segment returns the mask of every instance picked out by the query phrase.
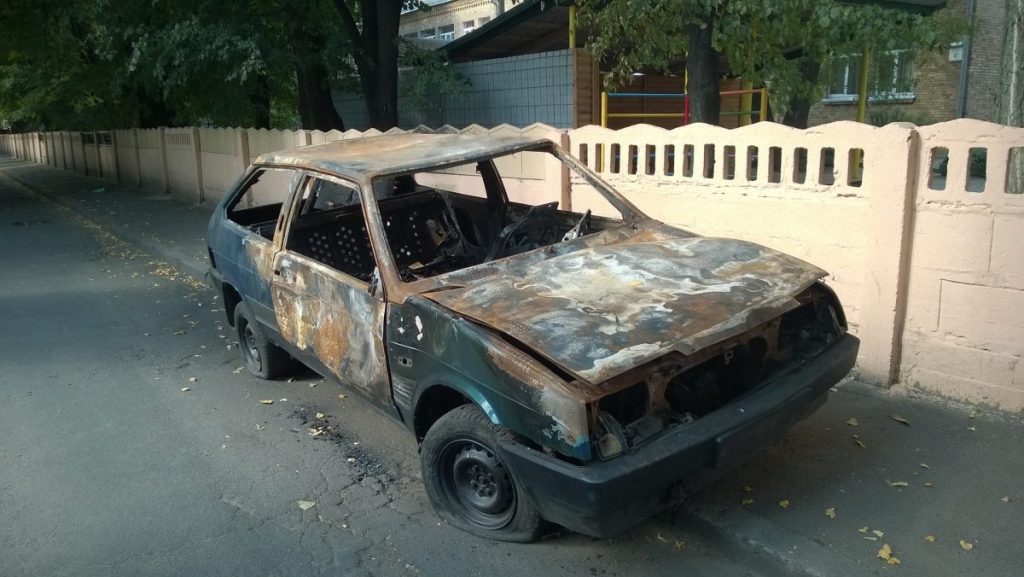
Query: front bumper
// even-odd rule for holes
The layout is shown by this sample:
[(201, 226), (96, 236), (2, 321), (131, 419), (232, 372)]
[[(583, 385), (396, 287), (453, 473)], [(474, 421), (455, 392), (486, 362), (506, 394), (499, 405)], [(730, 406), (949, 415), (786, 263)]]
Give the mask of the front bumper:
[(509, 443), (502, 446), (503, 458), (546, 519), (578, 532), (595, 536), (607, 536), (621, 531), (706, 486), (762, 447), (781, 436), (796, 423), (811, 414), (825, 402), (829, 388), (847, 375), (855, 363), (860, 340), (850, 335), (845, 336), (813, 359), (778, 374), (758, 389), (734, 402), (687, 425), (672, 429), (633, 452), (604, 461), (597, 461), (581, 466), (572, 465), (520, 444)]

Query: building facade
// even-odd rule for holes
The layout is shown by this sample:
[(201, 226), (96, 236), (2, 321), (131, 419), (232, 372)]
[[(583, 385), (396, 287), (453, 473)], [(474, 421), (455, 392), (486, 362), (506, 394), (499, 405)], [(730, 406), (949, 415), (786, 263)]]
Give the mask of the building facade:
[(463, 36), (484, 25), (503, 13), (517, 2), (513, 0), (451, 0), (438, 2), (427, 2), (430, 7), (410, 11), (402, 15), (399, 28), (400, 35), (408, 39), (420, 39), (447, 42)]
[[(991, 121), (998, 92), (1002, 38), (1005, 20), (1005, 0), (950, 0), (943, 10), (969, 23), (972, 33), (970, 38), (950, 45), (938, 52), (916, 52), (908, 50), (896, 50), (872, 56), (872, 75), (869, 81), (872, 96), (869, 100), (867, 122), (874, 124), (902, 121), (923, 125), (964, 117)], [(855, 119), (861, 55), (838, 55), (822, 73), (827, 76), (826, 96), (811, 107), (808, 124), (815, 125), (834, 121)]]

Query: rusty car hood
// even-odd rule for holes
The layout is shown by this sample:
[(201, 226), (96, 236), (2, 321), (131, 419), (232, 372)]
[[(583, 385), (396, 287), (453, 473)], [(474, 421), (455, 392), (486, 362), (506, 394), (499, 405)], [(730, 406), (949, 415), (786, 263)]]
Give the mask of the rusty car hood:
[(793, 297), (827, 273), (805, 262), (763, 246), (739, 240), (654, 234), (644, 239), (589, 247), (539, 260), (532, 258), (502, 266), (496, 274), (476, 278), (462, 286), (453, 285), (424, 296), (464, 316), (506, 334), (581, 379), (597, 384), (674, 350), (686, 355), (747, 330), (798, 306)]

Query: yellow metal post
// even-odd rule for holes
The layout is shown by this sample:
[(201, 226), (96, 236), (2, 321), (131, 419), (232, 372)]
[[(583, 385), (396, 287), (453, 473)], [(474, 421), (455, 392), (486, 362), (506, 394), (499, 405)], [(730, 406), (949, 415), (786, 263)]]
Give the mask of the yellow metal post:
[(606, 91), (602, 91), (601, 94), (601, 112), (600, 110), (601, 126), (606, 128), (608, 124), (608, 96)]
[(864, 48), (862, 51), (862, 57), (860, 65), (860, 71), (858, 93), (858, 100), (856, 114), (856, 122), (865, 122), (866, 111), (868, 99), (868, 85), (869, 65), (870, 55), (868, 49)]
[(739, 124), (742, 126), (750, 125), (752, 121), (752, 84), (745, 80), (741, 85), (742, 90), (751, 92), (745, 92), (741, 94), (740, 103), (740, 110), (747, 112), (739, 116)]
[(768, 93), (766, 88), (762, 88), (760, 91), (760, 103), (759, 118), (759, 122), (767, 120), (768, 108)]
[(577, 17), (575, 4), (569, 7), (569, 50), (575, 49), (577, 45), (576, 40)]

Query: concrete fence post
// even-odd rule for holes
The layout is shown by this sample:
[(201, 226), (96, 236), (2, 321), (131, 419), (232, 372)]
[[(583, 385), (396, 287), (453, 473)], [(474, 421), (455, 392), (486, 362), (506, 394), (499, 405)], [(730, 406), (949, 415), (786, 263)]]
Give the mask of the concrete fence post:
[[(916, 184), (918, 169), (920, 139), (916, 129), (905, 125), (892, 124), (877, 131), (879, 146), (873, 151), (875, 158), (865, 155), (865, 162), (872, 162), (871, 172), (863, 171), (866, 176), (875, 175), (890, 184), (864, 182), (874, 190), (869, 199), (869, 220), (873, 225), (867, 238), (860, 333), (862, 341), (859, 363), (863, 378), (886, 387), (897, 382), (899, 374), (901, 336), (906, 312)], [(883, 150), (885, 158), (877, 158)]]
[(97, 131), (93, 131), (93, 145), (96, 157), (97, 162), (97, 166), (99, 173), (99, 177), (102, 178), (104, 177), (104, 173), (102, 160), (100, 152), (100, 133)]
[(136, 184), (140, 189), (143, 185), (143, 177), (141, 167), (141, 162), (139, 145), (138, 128), (132, 128), (132, 154), (134, 158), (136, 180)]
[(205, 202), (205, 192), (203, 180), (202, 155), (200, 128), (194, 127), (191, 130), (192, 142), (195, 158), (196, 175), (198, 191), (198, 202), (201, 203)]
[[(567, 211), (572, 211), (571, 184), (571, 175), (568, 167), (563, 163), (561, 163), (560, 174), (560, 189), (561, 209)], [(571, 142), (569, 134), (566, 130), (560, 133), (560, 145), (566, 153), (571, 154)]]
[(115, 179), (118, 183), (122, 182), (120, 171), (120, 163), (118, 151), (117, 132), (114, 130), (109, 131), (111, 140), (113, 164), (113, 167)]
[(165, 131), (165, 127), (158, 127), (158, 134), (159, 152), (161, 167), (161, 172), (162, 192), (166, 194), (169, 193), (169, 175), (168, 170), (166, 148)]
[(60, 140), (61, 149), (62, 165), (62, 170), (68, 170), (68, 155), (66, 143), (65, 132), (61, 131), (57, 133)]
[(239, 147), (241, 159), (241, 170), (244, 171), (248, 168), (251, 161), (250, 156), (250, 149), (247, 129), (238, 129), (239, 133)]

